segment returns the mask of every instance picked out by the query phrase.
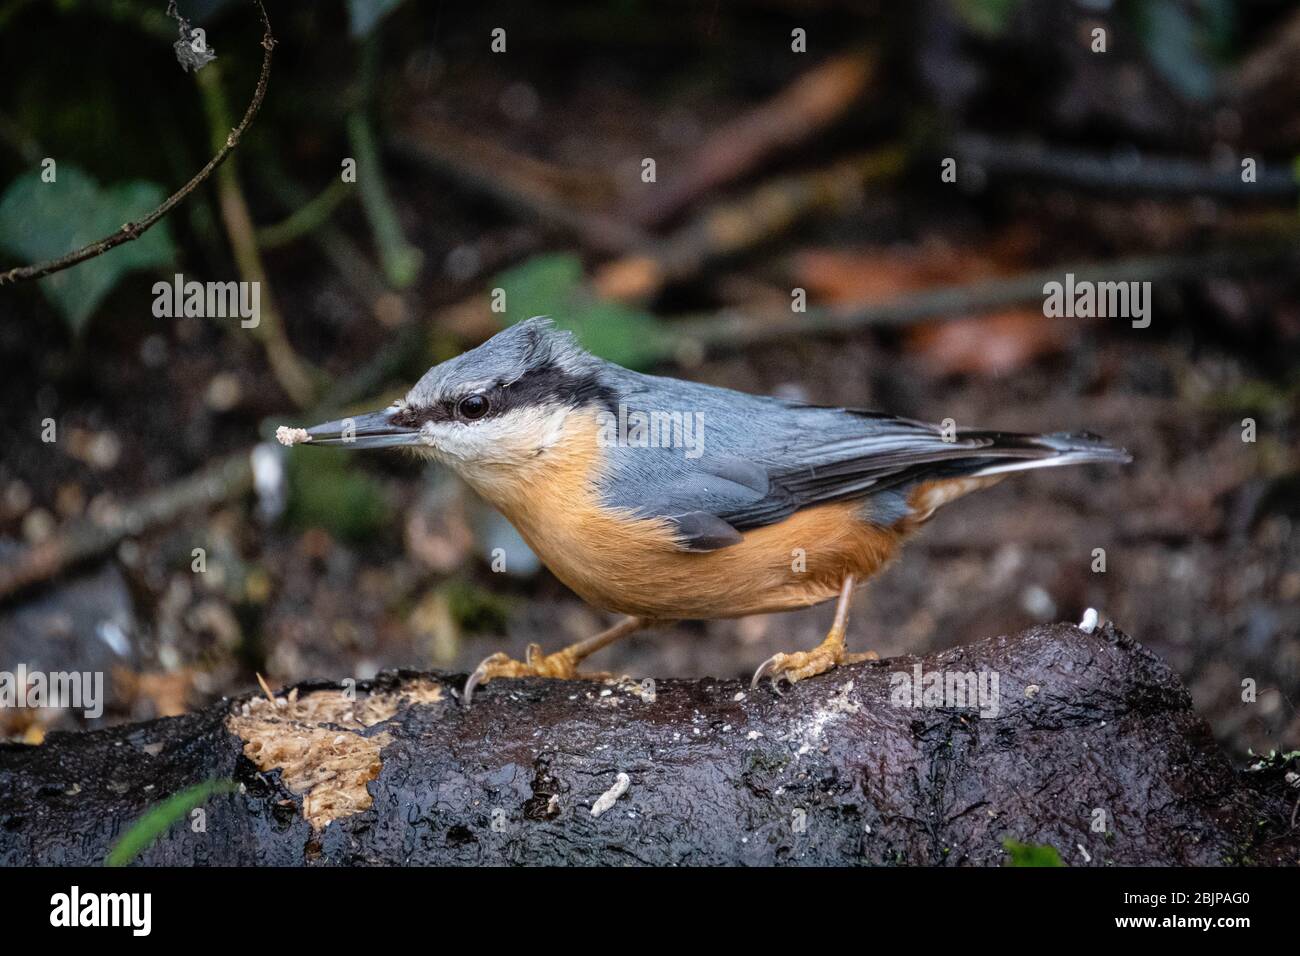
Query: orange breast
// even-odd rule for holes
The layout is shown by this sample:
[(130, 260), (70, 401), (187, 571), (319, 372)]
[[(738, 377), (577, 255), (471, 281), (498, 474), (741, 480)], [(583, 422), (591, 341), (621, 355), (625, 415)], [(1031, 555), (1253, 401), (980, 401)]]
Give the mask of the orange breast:
[(660, 619), (710, 619), (776, 611), (814, 604), (837, 596), (844, 577), (852, 573), (864, 581), (893, 555), (901, 534), (862, 521), (862, 502), (834, 503), (798, 512), (782, 522), (746, 532), (742, 542), (716, 552), (696, 553), (679, 551), (665, 522), (638, 518), (600, 504), (595, 484), (602, 459), (594, 419), (574, 413), (566, 423), (564, 440), (537, 459), (537, 467), (475, 483), (479, 492), (507, 516), (550, 570), (589, 603), (604, 609)]

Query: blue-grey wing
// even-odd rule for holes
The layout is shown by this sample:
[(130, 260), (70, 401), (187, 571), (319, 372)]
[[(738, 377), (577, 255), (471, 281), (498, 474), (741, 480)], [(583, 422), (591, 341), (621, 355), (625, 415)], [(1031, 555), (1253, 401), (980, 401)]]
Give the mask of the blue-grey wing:
[(673, 525), (682, 550), (712, 551), (738, 543), (742, 538), (741, 531), (725, 519), (722, 514), (760, 502), (768, 491), (767, 472), (761, 465), (723, 454), (708, 454), (696, 459), (686, 459), (679, 450), (663, 448), (613, 448), (608, 458), (613, 466), (604, 487), (604, 500), (614, 506), (631, 509), (637, 516), (666, 519)]
[(626, 373), (618, 388), (629, 410), (694, 417), (693, 441), (683, 447), (642, 447), (620, 442), (609, 448), (602, 492), (610, 503), (633, 509), (638, 515), (666, 518), (677, 528), (681, 546), (687, 550), (714, 550), (741, 541), (741, 532), (779, 522), (804, 507), (880, 495), (877, 504), (905, 513), (904, 497), (895, 490), (922, 479), (969, 474), (1007, 459), (1049, 458), (1063, 451), (1055, 436), (1035, 436), (983, 431), (954, 431), (914, 420), (868, 411), (807, 405), (674, 380)]

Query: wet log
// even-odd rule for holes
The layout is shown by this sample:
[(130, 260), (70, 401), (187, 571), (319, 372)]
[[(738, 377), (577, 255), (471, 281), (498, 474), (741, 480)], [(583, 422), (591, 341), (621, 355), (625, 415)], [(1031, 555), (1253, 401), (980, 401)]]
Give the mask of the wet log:
[[(936, 654), (855, 664), (777, 692), (726, 680), (496, 681), (480, 689), (468, 711), (458, 703), (459, 677), (402, 672), (358, 684), (308, 683), (277, 694), (225, 700), (190, 715), (84, 733), (52, 734), (42, 746), (0, 746), (0, 865), (100, 863), (137, 819), (168, 797), (205, 781), (226, 781), (134, 856), (139, 864), (943, 864), (998, 865), (1008, 861), (1007, 840), (1052, 847), (1066, 865), (1163, 864), (1295, 864), (1300, 858), (1300, 834), (1292, 818), (1298, 794), (1279, 765), (1234, 771), (1192, 709), (1190, 696), (1166, 664), (1109, 624), (1091, 633), (1061, 623)], [(935, 687), (984, 690), (975, 700), (935, 699)]]

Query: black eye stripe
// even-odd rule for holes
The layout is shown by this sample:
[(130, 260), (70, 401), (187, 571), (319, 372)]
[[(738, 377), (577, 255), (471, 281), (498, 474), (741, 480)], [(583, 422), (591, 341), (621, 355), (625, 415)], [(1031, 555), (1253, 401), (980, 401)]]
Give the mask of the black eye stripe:
[[(506, 414), (514, 410), (551, 403), (574, 406), (598, 405), (617, 411), (616, 393), (593, 373), (573, 374), (553, 364), (537, 366), (524, 375), (509, 382), (441, 398), (434, 405), (416, 408), (407, 406), (394, 416), (394, 422), (409, 427), (418, 427), (425, 422), (480, 421)], [(485, 414), (476, 419), (468, 419), (460, 413), (459, 406), (470, 394), (481, 394), (489, 403)]]
[(615, 393), (592, 372), (574, 373), (549, 363), (534, 368), (514, 382), (499, 388), (499, 398), (493, 393), (494, 413), (503, 413), (516, 408), (540, 405), (548, 402), (567, 404), (574, 407), (590, 404), (597, 404), (616, 409)]

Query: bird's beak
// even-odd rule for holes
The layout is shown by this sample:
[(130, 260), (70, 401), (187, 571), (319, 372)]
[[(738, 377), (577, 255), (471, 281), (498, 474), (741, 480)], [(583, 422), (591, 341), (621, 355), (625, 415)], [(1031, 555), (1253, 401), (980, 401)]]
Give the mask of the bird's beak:
[(391, 408), (382, 411), (369, 413), (317, 425), (306, 430), (310, 445), (340, 446), (358, 449), (422, 445), (421, 432), (417, 429), (393, 423), (392, 416), (399, 410)]

